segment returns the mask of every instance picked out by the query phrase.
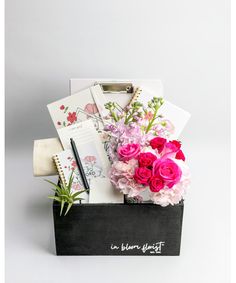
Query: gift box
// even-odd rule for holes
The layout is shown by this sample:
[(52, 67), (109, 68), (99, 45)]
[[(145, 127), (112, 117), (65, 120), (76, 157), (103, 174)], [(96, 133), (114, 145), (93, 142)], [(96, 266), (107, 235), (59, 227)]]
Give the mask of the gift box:
[(55, 231), (56, 255), (138, 255), (143, 256), (147, 255), (158, 256), (164, 255), (169, 256), (178, 256), (180, 252), (182, 225), (184, 203), (182, 202), (178, 205), (163, 207), (153, 204), (145, 203), (103, 204), (74, 204), (69, 213), (65, 216), (60, 216), (60, 204), (54, 201), (53, 206), (54, 227)]
[(180, 254), (182, 224), (184, 204), (183, 200), (190, 183), (190, 172), (185, 160), (181, 142), (178, 138), (191, 114), (163, 99), (162, 85), (159, 80), (150, 81), (140, 80), (119, 82), (115, 81), (85, 80), (71, 80), (70, 86), (72, 95), (53, 102), (47, 105), (51, 117), (60, 139), (53, 139), (36, 141), (34, 153), (34, 171), (37, 176), (55, 174), (55, 167), (61, 181), (57, 185), (47, 180), (53, 187), (53, 194), (48, 197), (53, 200), (53, 210), (56, 250), (56, 255), (165, 255), (172, 256)]

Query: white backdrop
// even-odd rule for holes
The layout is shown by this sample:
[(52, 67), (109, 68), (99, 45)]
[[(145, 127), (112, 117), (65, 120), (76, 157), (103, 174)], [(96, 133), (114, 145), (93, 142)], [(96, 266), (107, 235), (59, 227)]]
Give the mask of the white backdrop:
[[(178, 282), (229, 283), (229, 110), (229, 0), (176, 0), (162, 1), (158, 0), (120, 1), (44, 0), (6, 0), (6, 239), (7, 283), (24, 282), (65, 282), (68, 278), (82, 282), (123, 282)], [(69, 94), (69, 79), (78, 77), (143, 78), (157, 78), (163, 81), (165, 98), (192, 113), (192, 117), (182, 136), (184, 147), (192, 172), (192, 187), (187, 196), (183, 228), (181, 257), (55, 257), (54, 251), (52, 213), (50, 203), (47, 199), (49, 188), (43, 180), (32, 176), (32, 143), (34, 139), (57, 136), (45, 105)]]

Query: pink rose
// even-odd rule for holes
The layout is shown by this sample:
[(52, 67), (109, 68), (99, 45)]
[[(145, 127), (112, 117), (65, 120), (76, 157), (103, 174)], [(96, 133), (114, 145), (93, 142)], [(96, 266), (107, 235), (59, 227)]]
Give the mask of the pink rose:
[(164, 148), (165, 144), (166, 144), (166, 140), (165, 138), (157, 137), (155, 138), (153, 138), (150, 142), (150, 144), (153, 149), (157, 149), (159, 154), (160, 153), (161, 153)]
[(164, 188), (164, 182), (161, 178), (157, 176), (152, 176), (154, 177), (151, 177), (149, 184), (150, 190), (153, 192), (158, 192), (162, 189)]
[(175, 158), (181, 160), (185, 161), (185, 156), (183, 152), (181, 151), (183, 150), (179, 150), (176, 154)]
[(160, 159), (154, 162), (153, 167), (153, 175), (156, 176), (160, 177), (169, 188), (171, 188), (180, 181), (182, 173), (182, 172), (179, 166), (172, 160), (167, 158), (168, 159)]
[(140, 168), (136, 168), (135, 171), (134, 178), (137, 183), (141, 184), (146, 185), (148, 184), (150, 179), (152, 175), (152, 171), (144, 167), (138, 167)]
[(171, 141), (170, 141), (165, 144), (165, 148), (167, 152), (175, 152), (179, 151), (181, 147), (181, 143), (179, 141), (175, 140)]
[(140, 145), (138, 144), (125, 144), (127, 145), (120, 146), (117, 151), (118, 153), (119, 159), (123, 161), (127, 161), (133, 158), (136, 158), (140, 152)]
[(139, 161), (139, 165), (140, 167), (144, 167), (151, 168), (153, 164), (153, 162), (158, 158), (155, 155), (150, 152), (146, 152), (144, 153), (140, 153), (138, 161)]

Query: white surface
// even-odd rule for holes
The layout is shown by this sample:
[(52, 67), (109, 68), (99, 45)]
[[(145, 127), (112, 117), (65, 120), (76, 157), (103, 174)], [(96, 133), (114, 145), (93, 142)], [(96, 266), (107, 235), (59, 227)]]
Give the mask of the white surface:
[[(182, 0), (176, 1), (144, 0), (136, 1), (114, 0), (87, 1), (7, 0), (6, 5), (6, 64), (6, 112), (6, 256), (7, 283), (68, 282), (111, 282), (129, 282), (198, 283), (229, 283), (229, 259), (229, 132), (229, 0)], [(169, 101), (190, 112), (192, 116), (182, 136), (184, 148), (193, 174), (192, 187), (187, 196), (183, 227), (181, 257), (54, 257), (53, 227), (50, 201), (46, 199), (50, 189), (43, 179), (32, 177), (32, 154), (33, 140), (56, 136), (56, 132), (47, 111), (46, 105), (69, 94), (68, 81), (72, 77), (89, 77), (160, 78), (164, 85), (165, 96)], [(113, 276), (119, 272), (121, 276)]]

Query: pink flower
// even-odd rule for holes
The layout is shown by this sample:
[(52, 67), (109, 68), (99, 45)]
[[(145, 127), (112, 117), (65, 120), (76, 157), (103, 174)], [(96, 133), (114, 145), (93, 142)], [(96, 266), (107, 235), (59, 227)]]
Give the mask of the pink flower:
[(140, 145), (138, 144), (128, 144), (121, 146), (117, 149), (118, 155), (120, 160), (125, 161), (127, 161), (133, 158), (136, 158), (140, 152)]
[(136, 168), (135, 171), (134, 178), (137, 183), (141, 184), (146, 185), (148, 184), (150, 179), (152, 175), (152, 171), (144, 167), (138, 167), (140, 168)]
[(185, 161), (185, 156), (183, 152), (181, 151), (183, 150), (179, 150), (176, 154), (175, 158), (181, 160)]
[(139, 195), (141, 191), (145, 191), (145, 187), (142, 186), (144, 185), (139, 184), (135, 181), (133, 177), (135, 169), (138, 165), (138, 161), (134, 159), (132, 159), (127, 162), (120, 161), (116, 161), (113, 163), (109, 172), (110, 180), (113, 186), (124, 194), (128, 195), (128, 197), (135, 197)]
[(96, 105), (97, 104), (89, 103), (85, 106), (84, 111), (87, 112), (89, 114), (94, 114), (98, 113), (98, 109)]
[(149, 112), (146, 113), (144, 117), (145, 120), (151, 120), (153, 117), (153, 113), (149, 111)]
[(69, 112), (67, 118), (67, 119), (70, 123), (74, 123), (73, 122), (77, 121), (77, 119), (76, 112), (71, 112), (73, 113)]
[(84, 159), (84, 161), (89, 162), (87, 163), (94, 162), (96, 161), (96, 157), (94, 156), (86, 156)]
[(139, 165), (140, 167), (144, 167), (151, 168), (153, 164), (153, 162), (157, 159), (156, 155), (155, 155), (150, 152), (146, 152), (144, 153), (140, 153), (138, 160), (139, 161)]
[(178, 152), (176, 151), (180, 150), (181, 146), (181, 143), (179, 141), (175, 140), (171, 141), (170, 141), (165, 144), (165, 148), (169, 150), (166, 151), (174, 152)]
[(166, 139), (161, 137), (155, 137), (157, 138), (153, 138), (150, 142), (150, 144), (153, 149), (157, 149), (159, 154), (160, 153), (161, 153), (164, 148), (164, 147), (166, 143)]
[(77, 164), (75, 160), (73, 160), (71, 164), (72, 167), (77, 167)]
[(164, 188), (164, 182), (161, 178), (157, 176), (152, 176), (154, 177), (151, 177), (149, 185), (151, 191), (154, 192), (158, 192), (162, 189)]
[(60, 107), (60, 110), (64, 110), (65, 108), (64, 104), (63, 106), (62, 104)]
[(153, 172), (152, 172), (154, 176), (159, 176), (165, 183), (169, 188), (171, 188), (180, 181), (182, 173), (182, 172), (179, 166), (172, 160), (167, 158), (168, 159), (160, 159), (154, 162), (153, 167)]
[(75, 183), (72, 185), (72, 188), (75, 190), (80, 190), (80, 185)]

